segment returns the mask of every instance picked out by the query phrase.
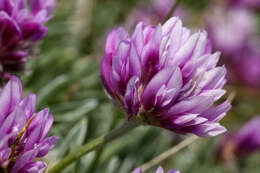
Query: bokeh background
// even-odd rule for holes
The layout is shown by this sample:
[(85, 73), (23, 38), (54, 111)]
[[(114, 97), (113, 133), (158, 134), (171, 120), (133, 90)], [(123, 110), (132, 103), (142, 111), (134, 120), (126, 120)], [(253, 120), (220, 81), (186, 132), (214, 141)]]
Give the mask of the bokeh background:
[[(26, 90), (38, 94), (38, 110), (47, 106), (52, 110), (56, 121), (51, 132), (60, 138), (58, 144), (47, 158), (50, 166), (75, 149), (94, 138), (115, 128), (124, 122), (126, 116), (124, 112), (115, 107), (105, 94), (100, 78), (99, 65), (104, 53), (104, 47), (107, 34), (115, 27), (124, 26), (129, 32), (133, 31), (135, 24), (141, 19), (147, 24), (157, 24), (164, 21), (174, 3), (174, 0), (60, 0), (57, 4), (54, 18), (48, 23), (49, 31), (48, 37), (43, 40), (35, 52), (37, 56), (30, 59), (26, 65), (25, 71), (18, 74), (23, 82)], [(231, 0), (182, 0), (174, 14), (180, 17), (185, 25), (195, 31), (208, 30), (214, 49), (222, 52), (220, 64), (227, 64), (229, 83), (225, 86), (228, 91), (226, 95), (232, 102), (233, 107), (226, 117), (222, 120), (222, 124), (230, 131), (236, 131), (248, 120), (260, 113), (260, 6), (243, 3), (239, 4)], [(135, 168), (145, 163), (178, 143), (185, 138), (168, 131), (153, 127), (144, 126), (139, 128), (103, 147), (86, 155), (62, 172), (67, 173), (129, 173)], [(159, 164), (167, 170), (173, 168), (181, 170), (185, 173), (233, 173), (225, 164), (216, 161), (217, 145), (225, 134), (218, 137), (207, 139), (201, 139)], [(240, 173), (260, 173), (260, 153), (255, 152), (237, 159), (237, 166)], [(146, 172), (155, 172), (154, 168)]]

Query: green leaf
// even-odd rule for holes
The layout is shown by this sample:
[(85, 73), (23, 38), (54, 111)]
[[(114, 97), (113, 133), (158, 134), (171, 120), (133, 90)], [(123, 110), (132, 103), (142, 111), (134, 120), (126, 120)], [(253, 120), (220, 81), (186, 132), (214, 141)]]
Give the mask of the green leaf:
[(87, 99), (83, 105), (79, 107), (75, 108), (75, 110), (71, 111), (61, 115), (56, 115), (55, 117), (55, 121), (58, 122), (73, 122), (77, 121), (87, 114), (88, 113), (93, 110), (97, 107), (98, 103), (95, 99)]

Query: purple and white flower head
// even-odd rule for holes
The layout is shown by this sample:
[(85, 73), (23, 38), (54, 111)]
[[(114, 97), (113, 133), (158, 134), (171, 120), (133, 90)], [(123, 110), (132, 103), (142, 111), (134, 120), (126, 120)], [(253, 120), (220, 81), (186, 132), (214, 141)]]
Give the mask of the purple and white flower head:
[(37, 42), (45, 37), (48, 33), (48, 29), (44, 24), (52, 17), (51, 14), (53, 9), (55, 5), (55, 0), (0, 0), (0, 28), (1, 32), (0, 36), (1, 40), (0, 53), (0, 59), (1, 71), (2, 73), (11, 71), (15, 71), (19, 70), (23, 68), (25, 62), (27, 61), (27, 57), (30, 53), (32, 48)]
[[(162, 167), (160, 166), (159, 166), (156, 171), (155, 173), (164, 173), (164, 171)], [(131, 173), (142, 173), (142, 171), (143, 173), (142, 168), (137, 168)], [(170, 170), (166, 173), (181, 173), (181, 171), (174, 169)]]
[(52, 125), (53, 121), (53, 117), (48, 108), (44, 109), (37, 113), (35, 112), (36, 108), (36, 95), (32, 94), (29, 94), (28, 97), (23, 99), (23, 94), (21, 82), (18, 78), (11, 76), (10, 80), (5, 86), (2, 90), (0, 94), (0, 132), (0, 172), (21, 173), (44, 172), (47, 164), (42, 161), (35, 161), (36, 158), (41, 158), (45, 156), (55, 145), (57, 141), (57, 137), (53, 136), (47, 137), (49, 131)]
[(105, 50), (105, 55), (101, 64), (101, 76), (106, 90), (110, 97), (128, 113), (128, 120), (137, 120), (144, 123), (161, 127), (184, 134), (191, 133), (204, 137), (215, 136), (226, 131), (226, 129), (218, 123), (224, 117), (231, 106), (228, 101), (226, 101), (218, 105), (213, 104), (226, 93), (222, 88), (226, 81), (226, 70), (224, 66), (216, 66), (220, 56), (220, 52), (211, 53), (211, 45), (207, 38), (207, 33), (202, 31), (192, 34), (190, 30), (182, 26), (182, 22), (178, 18), (173, 17), (164, 24), (156, 26), (145, 26), (142, 22), (138, 24), (132, 36), (129, 36), (127, 32), (122, 28), (117, 28), (110, 33), (107, 39)]
[(257, 116), (249, 121), (240, 129), (236, 132), (230, 134), (225, 137), (221, 142), (218, 148), (218, 155), (219, 159), (226, 159), (230, 158), (235, 159), (253, 152), (260, 149), (260, 139), (259, 135), (260, 127), (260, 116)]

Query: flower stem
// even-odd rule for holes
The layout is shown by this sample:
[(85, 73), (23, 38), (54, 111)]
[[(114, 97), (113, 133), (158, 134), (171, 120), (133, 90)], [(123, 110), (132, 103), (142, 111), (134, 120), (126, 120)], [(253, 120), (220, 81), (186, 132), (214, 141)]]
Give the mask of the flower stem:
[(171, 156), (187, 146), (192, 143), (197, 139), (199, 138), (196, 136), (192, 136), (190, 137), (189, 137), (177, 145), (164, 152), (150, 161), (141, 166), (143, 171), (144, 172), (159, 164), (163, 161), (167, 159)]
[(176, 0), (175, 4), (173, 5), (170, 11), (167, 16), (163, 22), (164, 24), (171, 16), (172, 18), (173, 13), (174, 13), (178, 6), (181, 2), (181, 0)]
[(135, 122), (131, 122), (131, 121), (122, 125), (122, 126), (117, 129), (116, 129), (105, 135), (103, 135), (99, 137), (84, 145), (77, 150), (73, 152), (67, 156), (62, 160), (57, 163), (48, 173), (58, 173), (60, 172), (66, 167), (70, 164), (77, 160), (84, 155), (94, 150), (103, 145), (112, 141), (117, 138), (121, 137), (122, 136), (133, 129), (137, 127), (139, 125)]

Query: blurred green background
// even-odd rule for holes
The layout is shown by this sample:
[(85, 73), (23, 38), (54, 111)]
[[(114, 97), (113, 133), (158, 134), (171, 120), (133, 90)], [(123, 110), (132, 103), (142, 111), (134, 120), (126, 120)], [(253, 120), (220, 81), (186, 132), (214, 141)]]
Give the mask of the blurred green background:
[[(63, 157), (83, 144), (100, 135), (106, 133), (122, 124), (126, 117), (124, 112), (115, 107), (105, 94), (100, 78), (99, 65), (103, 55), (106, 36), (112, 29), (124, 23), (131, 11), (141, 5), (151, 3), (147, 0), (59, 0), (57, 6), (54, 17), (48, 24), (49, 28), (49, 35), (40, 45), (37, 51), (37, 57), (30, 59), (25, 72), (20, 74), (26, 90), (38, 94), (38, 109), (49, 106), (55, 118), (55, 123), (52, 129), (51, 133), (59, 137), (59, 143), (47, 158), (51, 166)], [(162, 129), (147, 126), (136, 129), (125, 136), (83, 157), (62, 172), (67, 173), (129, 173), (135, 168), (143, 164), (180, 142), (184, 137)], [(181, 170), (185, 173), (223, 173), (228, 172), (224, 166), (215, 162), (215, 154), (216, 146), (221, 136), (209, 139), (200, 139), (188, 147), (161, 163), (166, 170), (173, 168)], [(227, 96), (234, 93), (233, 108), (221, 122), (231, 131), (238, 128), (251, 117), (260, 112), (260, 92), (250, 91), (242, 86), (229, 86)], [(187, 0), (182, 3), (190, 10), (190, 20), (187, 26), (198, 28), (203, 24), (201, 15), (203, 11), (207, 10), (210, 0)], [(241, 173), (258, 173), (260, 169), (260, 153), (256, 153), (240, 160), (239, 165)], [(147, 172), (155, 172), (154, 168)]]

